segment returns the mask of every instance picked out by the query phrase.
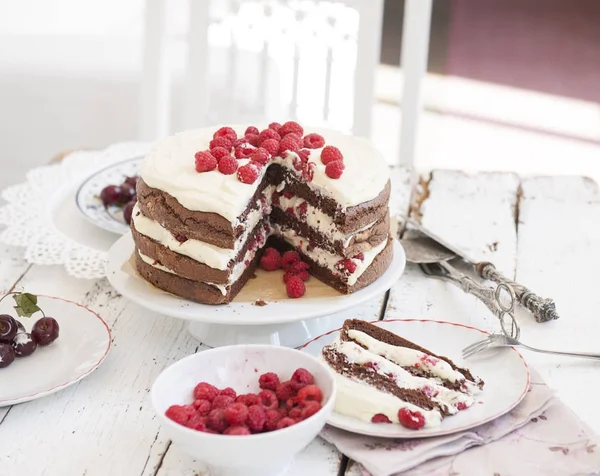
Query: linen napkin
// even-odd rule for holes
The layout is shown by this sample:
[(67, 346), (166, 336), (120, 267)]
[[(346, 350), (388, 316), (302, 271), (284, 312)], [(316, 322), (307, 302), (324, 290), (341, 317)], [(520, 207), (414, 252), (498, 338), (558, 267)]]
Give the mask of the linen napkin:
[(531, 387), (524, 399), (515, 409), (493, 421), (472, 429), (445, 436), (408, 440), (404, 439), (388, 439), (362, 436), (327, 426), (319, 435), (361, 466), (365, 476), (388, 476), (401, 474), (405, 476), (437, 475), (464, 476), (558, 475), (562, 476), (600, 474), (600, 438), (561, 402), (557, 399), (535, 370), (531, 369)]

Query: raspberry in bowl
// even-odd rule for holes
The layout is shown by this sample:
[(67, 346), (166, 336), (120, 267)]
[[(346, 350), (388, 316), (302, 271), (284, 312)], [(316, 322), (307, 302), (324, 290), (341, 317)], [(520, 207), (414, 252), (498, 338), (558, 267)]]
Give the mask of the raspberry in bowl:
[(281, 474), (297, 454), (317, 436), (332, 412), (336, 393), (333, 375), (321, 361), (310, 355), (290, 348), (267, 345), (238, 345), (213, 349), (186, 357), (164, 370), (154, 382), (151, 393), (153, 405), (163, 429), (173, 442), (195, 459), (207, 465), (211, 475), (230, 476), (273, 476)]

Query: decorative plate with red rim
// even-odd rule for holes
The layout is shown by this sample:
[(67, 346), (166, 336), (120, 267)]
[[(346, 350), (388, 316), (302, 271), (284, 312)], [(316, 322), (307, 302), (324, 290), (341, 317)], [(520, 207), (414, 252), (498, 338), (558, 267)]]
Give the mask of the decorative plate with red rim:
[[(446, 417), (439, 427), (414, 431), (397, 424), (379, 424), (363, 421), (334, 412), (328, 421), (331, 426), (355, 433), (378, 437), (401, 438), (416, 438), (446, 435), (475, 427), (493, 420), (503, 415), (512, 409), (525, 397), (530, 385), (530, 373), (527, 364), (519, 352), (510, 347), (497, 349), (479, 354), (464, 361), (461, 357), (461, 349), (486, 336), (488, 332), (469, 326), (451, 322), (411, 319), (400, 319), (373, 322), (375, 324), (428, 349), (437, 354), (446, 356), (453, 360), (456, 365), (470, 369), (473, 374), (484, 380), (485, 384), (483, 390), (475, 396), (476, 402), (469, 408), (455, 415)], [(323, 347), (333, 342), (339, 336), (339, 328), (314, 339), (300, 349), (318, 357)]]
[[(0, 369), (0, 407), (24, 402), (50, 395), (76, 383), (90, 374), (104, 361), (111, 346), (111, 333), (107, 324), (98, 314), (79, 304), (59, 298), (46, 296), (37, 296), (37, 305), (45, 315), (53, 317), (59, 324), (59, 336), (48, 346), (39, 346), (30, 356), (18, 357), (8, 366)], [(30, 317), (18, 317), (14, 309), (15, 301), (8, 295), (0, 304), (0, 313), (11, 315), (24, 325), (26, 331), (30, 332), (36, 321), (43, 317), (40, 311), (36, 312)]]

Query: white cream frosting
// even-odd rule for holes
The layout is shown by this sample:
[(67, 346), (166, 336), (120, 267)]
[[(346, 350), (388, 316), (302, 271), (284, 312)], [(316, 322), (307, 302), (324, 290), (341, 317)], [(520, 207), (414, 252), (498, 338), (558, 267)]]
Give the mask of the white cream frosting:
[[(309, 241), (305, 238), (297, 234), (294, 230), (281, 227), (275, 223), (272, 228), (289, 243), (298, 249), (299, 248), (306, 255), (322, 266), (326, 267), (336, 274), (339, 274), (335, 266), (343, 258), (339, 255), (317, 247), (313, 249), (309, 250)], [(343, 277), (349, 285), (353, 285), (375, 259), (384, 249), (387, 244), (387, 239), (378, 245), (363, 253), (364, 260), (353, 259), (357, 266), (355, 271), (351, 274)]]
[[(217, 170), (201, 173), (196, 172), (194, 154), (199, 151), (207, 149), (217, 126), (185, 131), (161, 140), (146, 157), (142, 165), (141, 176), (149, 186), (167, 192), (177, 200), (181, 205), (190, 210), (216, 213), (233, 222), (242, 214), (260, 182), (260, 178), (253, 184), (244, 184), (238, 180), (236, 174), (224, 175)], [(316, 128), (307, 128), (305, 133), (317, 132), (324, 137), (327, 145), (332, 145), (340, 149), (344, 157), (345, 171), (339, 179), (331, 179), (325, 173), (325, 167), (320, 160), (321, 149), (312, 149), (308, 160), (315, 163), (313, 180), (308, 184), (323, 195), (331, 197), (339, 203), (343, 209), (376, 198), (385, 186), (389, 178), (389, 169), (382, 156), (367, 139), (359, 138), (328, 129)], [(274, 161), (292, 170), (291, 161), (278, 158)], [(233, 126), (239, 136), (243, 135), (245, 127)], [(238, 161), (240, 165), (247, 163), (248, 159)], [(266, 167), (260, 172), (264, 174)]]
[[(167, 192), (177, 200), (181, 205), (190, 210), (216, 213), (233, 222), (244, 211), (258, 184), (260, 179), (253, 184), (245, 184), (238, 180), (236, 174), (225, 175), (215, 170), (210, 172), (198, 173), (195, 169), (195, 153), (207, 149), (214, 133), (219, 127), (212, 127), (185, 131), (166, 138), (158, 142), (142, 163), (141, 176), (148, 186)], [(238, 135), (243, 135), (244, 128), (237, 128)], [(250, 161), (246, 159), (238, 162), (240, 166)], [(263, 167), (262, 174), (267, 169)]]
[(446, 362), (419, 351), (413, 349), (391, 345), (378, 340), (361, 331), (352, 329), (347, 332), (349, 337), (365, 347), (372, 353), (385, 358), (402, 367), (417, 367), (441, 379), (447, 380), (451, 382), (464, 382), (465, 378), (461, 373), (454, 369)]
[(381, 391), (359, 380), (355, 380), (341, 375), (330, 368), (334, 375), (337, 387), (336, 399), (334, 408), (337, 413), (359, 419), (369, 423), (375, 414), (385, 414), (392, 423), (399, 423), (398, 413), (401, 408), (406, 408), (414, 412), (417, 411), (424, 415), (425, 428), (434, 428), (441, 424), (442, 417), (438, 410), (425, 410), (390, 394)]
[[(308, 184), (323, 195), (331, 197), (337, 201), (343, 209), (374, 199), (380, 194), (389, 179), (389, 167), (382, 156), (368, 139), (353, 136), (329, 129), (305, 127), (305, 134), (313, 132), (321, 135), (325, 140), (325, 146), (329, 145), (337, 147), (341, 151), (345, 168), (342, 176), (338, 179), (332, 179), (325, 174), (325, 166), (320, 159), (322, 148), (310, 150), (309, 161), (315, 163), (313, 180)], [(292, 160), (280, 158), (276, 158), (274, 162), (290, 167)]]
[[(331, 241), (342, 241), (346, 247), (355, 235), (358, 239), (360, 234), (374, 225), (376, 221), (369, 224), (351, 233), (346, 234), (339, 230), (334, 222), (333, 218), (325, 213), (321, 210), (311, 205), (302, 198), (297, 196), (293, 196), (289, 198), (282, 195), (279, 198), (279, 208), (285, 211), (289, 208), (293, 208), (298, 218), (312, 228), (329, 237)], [(298, 217), (298, 208), (306, 202), (306, 218)]]

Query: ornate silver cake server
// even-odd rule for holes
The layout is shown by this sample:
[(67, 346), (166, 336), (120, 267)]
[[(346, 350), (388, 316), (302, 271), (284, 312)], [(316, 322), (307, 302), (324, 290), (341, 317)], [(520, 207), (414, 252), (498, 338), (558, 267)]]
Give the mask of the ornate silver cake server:
[(508, 285), (513, 289), (517, 299), (525, 308), (532, 312), (537, 322), (545, 322), (559, 318), (556, 308), (555, 302), (551, 299), (541, 297), (534, 293), (525, 286), (503, 276), (491, 262), (478, 262), (459, 249), (448, 243), (438, 236), (418, 223), (410, 219), (401, 218), (409, 225), (434, 241), (439, 247), (443, 248), (461, 258), (466, 262), (474, 267), (478, 275), (484, 279)]
[(508, 336), (518, 339), (520, 335), (520, 329), (513, 313), (516, 300), (515, 293), (511, 286), (505, 283), (499, 283), (494, 289), (480, 284), (451, 265), (447, 261), (457, 256), (428, 237), (408, 229), (404, 238), (400, 240), (406, 253), (407, 261), (418, 264), (426, 275), (448, 281), (457, 285), (465, 292), (475, 296), (486, 305), (491, 312), (499, 319), (503, 332)]

